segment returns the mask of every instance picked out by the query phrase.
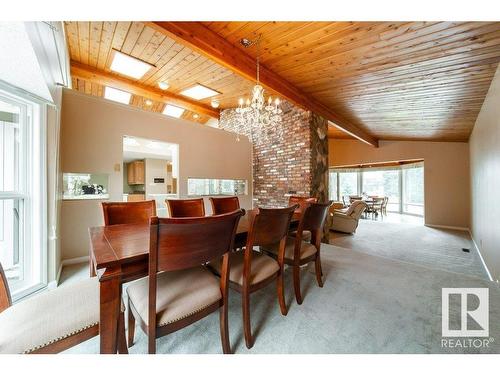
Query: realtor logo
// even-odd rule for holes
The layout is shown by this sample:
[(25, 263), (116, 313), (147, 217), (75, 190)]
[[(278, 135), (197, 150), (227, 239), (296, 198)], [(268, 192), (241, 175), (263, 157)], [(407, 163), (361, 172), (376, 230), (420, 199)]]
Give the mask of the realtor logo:
[(489, 337), (489, 288), (442, 288), (442, 337)]

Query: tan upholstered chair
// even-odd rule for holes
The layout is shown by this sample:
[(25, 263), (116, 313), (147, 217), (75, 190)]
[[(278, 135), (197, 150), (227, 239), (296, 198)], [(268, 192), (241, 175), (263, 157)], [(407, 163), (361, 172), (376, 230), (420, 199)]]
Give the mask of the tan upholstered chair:
[(362, 214), (367, 208), (367, 204), (361, 200), (357, 200), (352, 203), (347, 210), (343, 211), (339, 211), (335, 210), (333, 214), (331, 214), (331, 225), (330, 229), (335, 231), (347, 233), (354, 233), (357, 228), (359, 220)]
[[(292, 266), (293, 272), (293, 283), (297, 303), (301, 305), (303, 301), (300, 288), (300, 267), (311, 262), (315, 262), (315, 269), (317, 282), (319, 287), (323, 287), (321, 262), (320, 257), (320, 247), (322, 234), (329, 208), (332, 203), (331, 201), (326, 203), (312, 203), (303, 209), (296, 235), (295, 237), (287, 237), (284, 250), (283, 261), (286, 264)], [(280, 251), (277, 243), (270, 246), (263, 246), (261, 249), (275, 259), (280, 259)], [(311, 233), (312, 237), (310, 243), (303, 240), (302, 236), (305, 231)]]
[[(53, 290), (39, 294), (12, 305), (3, 268), (0, 264), (0, 353), (16, 354), (21, 353), (58, 353), (87, 340), (99, 334), (99, 283), (96, 277), (87, 279), (68, 285), (64, 285)], [(123, 306), (119, 317), (118, 332), (120, 353), (127, 353), (125, 337)]]
[[(242, 251), (231, 253), (229, 258), (231, 267), (229, 277), (229, 286), (242, 294), (242, 300), (244, 332), (246, 346), (250, 349), (254, 343), (254, 338), (251, 331), (250, 310), (250, 294), (261, 289), (277, 279), (277, 291), (280, 308), (282, 315), (288, 314), (284, 296), (283, 269), (284, 265), (283, 260), (285, 242), (293, 214), (298, 205), (293, 206), (281, 209), (257, 209), (248, 212), (248, 221), (249, 229), (245, 249)], [(265, 246), (277, 243), (277, 253), (281, 256), (276, 260), (265, 254), (254, 250), (255, 246)], [(209, 264), (218, 274), (223, 275), (222, 269), (223, 265), (222, 261), (215, 260)]]
[[(156, 338), (174, 332), (191, 324), (218, 310), (220, 311), (220, 328), (221, 340), (224, 353), (231, 353), (228, 329), (228, 300), (229, 252), (233, 247), (235, 235), (240, 217), (245, 213), (242, 209), (231, 213), (204, 217), (159, 219), (155, 217), (151, 218), (150, 229), (149, 269), (148, 277), (132, 282), (127, 288), (129, 306), (128, 313), (128, 345), (132, 346), (134, 338), (135, 320), (148, 336), (148, 351), (151, 355), (156, 352)], [(220, 257), (223, 258), (220, 280), (201, 264)]]

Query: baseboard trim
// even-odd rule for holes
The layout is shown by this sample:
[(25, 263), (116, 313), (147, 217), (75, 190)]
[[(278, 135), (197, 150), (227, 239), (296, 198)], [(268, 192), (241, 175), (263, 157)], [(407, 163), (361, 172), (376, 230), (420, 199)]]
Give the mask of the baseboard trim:
[(89, 256), (81, 256), (83, 257), (79, 257), (67, 259), (61, 261), (61, 269), (63, 266), (77, 264), (87, 262), (89, 261)]
[(474, 239), (474, 238), (470, 229), (468, 231), (474, 246), (478, 253), (482, 263), (490, 280), (491, 281), (495, 282), (486, 264), (479, 248), (479, 247)]
[(428, 224), (424, 224), (425, 226), (440, 229), (448, 229), (452, 230), (465, 231), (470, 233), (470, 229), (466, 227), (450, 226), (442, 225)]

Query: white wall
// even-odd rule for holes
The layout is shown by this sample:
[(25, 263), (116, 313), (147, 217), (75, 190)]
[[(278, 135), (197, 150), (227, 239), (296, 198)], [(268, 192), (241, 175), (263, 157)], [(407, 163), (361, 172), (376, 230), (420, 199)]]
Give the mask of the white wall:
[(415, 159), (424, 159), (424, 174), (425, 224), (465, 228), (469, 228), (470, 210), (469, 147), (468, 143), (454, 142), (393, 141), (380, 141), (378, 149), (356, 140), (337, 140), (331, 139), (329, 143), (329, 167)]
[(492, 82), (487, 95), (477, 119), (469, 141), (470, 145), (471, 206), (471, 230), (473, 238), (480, 251), (493, 279), (498, 281), (500, 277), (500, 204), (499, 196), (500, 188), (500, 67), (499, 67)]
[[(109, 186), (110, 200), (122, 200), (123, 180), (122, 165), (123, 153), (122, 136), (127, 135), (179, 144), (179, 188), (180, 198), (187, 196), (187, 177), (242, 179), (248, 180), (249, 195), (239, 197), (242, 208), (252, 208), (252, 163), (251, 146), (247, 138), (241, 137), (238, 143), (234, 134), (195, 123), (141, 110), (69, 90), (64, 90), (63, 95), (61, 158), (63, 172), (100, 173), (109, 173)], [(100, 201), (63, 201), (61, 219), (62, 260), (88, 255), (89, 244), (88, 235), (88, 227), (103, 224)], [(120, 170), (116, 171), (115, 166), (119, 166)]]

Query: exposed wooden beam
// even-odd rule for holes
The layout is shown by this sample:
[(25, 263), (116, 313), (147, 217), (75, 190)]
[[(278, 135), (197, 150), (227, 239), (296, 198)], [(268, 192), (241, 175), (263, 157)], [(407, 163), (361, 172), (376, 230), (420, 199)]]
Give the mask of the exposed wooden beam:
[[(223, 66), (248, 79), (254, 80), (256, 67), (254, 59), (219, 35), (198, 22), (147, 22), (148, 25), (177, 41), (217, 62)], [(323, 104), (312, 98), (272, 71), (261, 65), (260, 70), (260, 80), (263, 86), (274, 91), (301, 107), (319, 114), (356, 138), (378, 148), (378, 140), (366, 132), (337, 114)]]
[(178, 106), (196, 113), (203, 114), (219, 119), (219, 110), (180, 95), (161, 90), (161, 89), (141, 84), (133, 80), (97, 69), (80, 63), (71, 61), (71, 75), (87, 81), (93, 82), (107, 86), (109, 86), (129, 92), (135, 95), (141, 96), (155, 100)]

